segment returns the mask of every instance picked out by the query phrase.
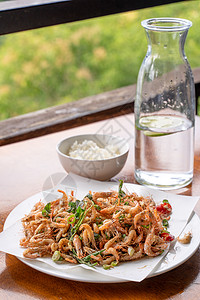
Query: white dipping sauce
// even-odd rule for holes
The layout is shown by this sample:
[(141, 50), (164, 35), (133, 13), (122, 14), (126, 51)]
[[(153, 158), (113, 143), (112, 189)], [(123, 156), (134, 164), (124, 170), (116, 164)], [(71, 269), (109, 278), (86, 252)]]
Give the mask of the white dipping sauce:
[(79, 159), (94, 160), (98, 160), (107, 159), (115, 157), (120, 154), (119, 150), (116, 146), (109, 144), (111, 145), (107, 145), (103, 148), (99, 147), (96, 143), (91, 140), (85, 140), (81, 143), (78, 143), (76, 140), (70, 148), (69, 151), (69, 156), (73, 158)]

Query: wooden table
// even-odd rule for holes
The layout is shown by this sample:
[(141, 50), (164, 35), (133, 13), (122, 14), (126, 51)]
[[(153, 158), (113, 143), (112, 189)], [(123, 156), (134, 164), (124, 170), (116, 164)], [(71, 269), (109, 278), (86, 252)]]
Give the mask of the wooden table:
[[(116, 284), (104, 284), (84, 283), (61, 279), (44, 274), (29, 267), (24, 264), (15, 257), (0, 252), (0, 299), (21, 299), (74, 299), (149, 299), (200, 299), (200, 249), (186, 262), (174, 270), (159, 276), (153, 278), (147, 279), (140, 283), (131, 282)], [(60, 179), (66, 175), (59, 162), (55, 149), (56, 144), (63, 138), (69, 136), (84, 133), (105, 133), (125, 136), (129, 140), (131, 149), (126, 165), (117, 178), (121, 178), (128, 182), (135, 182), (133, 173), (134, 169), (133, 146), (134, 136), (133, 115), (129, 114), (108, 120), (95, 123), (60, 132), (6, 146), (0, 147), (0, 185), (1, 189), (0, 198), (0, 231), (3, 231), (3, 225), (7, 216), (14, 207), (29, 196), (51, 187), (57, 183)], [(179, 190), (173, 191), (173, 193), (197, 196), (200, 195), (200, 119), (198, 116), (196, 122), (195, 170), (193, 183), (186, 187)], [(200, 200), (194, 211), (200, 216)]]

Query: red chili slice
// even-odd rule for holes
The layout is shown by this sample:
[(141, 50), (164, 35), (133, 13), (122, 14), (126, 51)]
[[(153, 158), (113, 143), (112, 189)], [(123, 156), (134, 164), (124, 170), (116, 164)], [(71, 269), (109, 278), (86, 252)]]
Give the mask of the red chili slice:
[(156, 207), (157, 211), (162, 214), (166, 216), (170, 215), (172, 211), (172, 206), (168, 203), (163, 203), (157, 206)]
[(160, 234), (160, 238), (161, 237), (166, 241), (173, 241), (175, 237), (169, 233), (165, 232), (164, 232)]

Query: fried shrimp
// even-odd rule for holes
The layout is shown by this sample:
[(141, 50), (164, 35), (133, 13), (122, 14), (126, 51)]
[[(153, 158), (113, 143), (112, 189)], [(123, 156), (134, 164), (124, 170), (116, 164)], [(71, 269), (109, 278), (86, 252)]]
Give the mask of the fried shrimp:
[(113, 197), (111, 196), (115, 197), (116, 193), (117, 192), (96, 192), (93, 194), (93, 198), (94, 202), (100, 198), (107, 199), (109, 197)]
[(105, 251), (105, 254), (109, 254), (113, 255), (114, 259), (117, 261), (119, 261), (120, 257), (116, 249), (111, 247), (109, 248)]
[(144, 256), (143, 247), (140, 243), (139, 245), (139, 250), (135, 252), (134, 248), (132, 252), (132, 253), (129, 254), (129, 253), (126, 254), (121, 256), (120, 261), (129, 261), (141, 258)]
[(89, 224), (84, 223), (84, 224), (81, 225), (79, 229), (81, 232), (82, 228), (83, 230), (84, 228), (87, 233), (88, 238), (94, 249), (95, 248), (96, 250), (96, 244), (94, 236), (94, 233), (92, 229)]
[(123, 244), (126, 245), (131, 244), (131, 242), (135, 240), (137, 236), (136, 232), (133, 228), (132, 231), (131, 229), (129, 233), (127, 237), (126, 235), (126, 237)]
[(108, 250), (119, 238), (120, 236), (120, 234), (117, 235), (111, 239), (107, 242), (106, 243), (104, 246), (104, 249)]
[(161, 254), (167, 248), (174, 237), (167, 232), (166, 229), (172, 210), (171, 206), (165, 198), (162, 204), (156, 205), (152, 198), (139, 196), (135, 193), (131, 193), (122, 191), (122, 182), (120, 182), (119, 191), (101, 192), (92, 193), (91, 191), (81, 200), (76, 199), (73, 192), (68, 196), (64, 191), (58, 190), (62, 193), (62, 197), (46, 204), (41, 201), (35, 204), (30, 213), (21, 219), (24, 231), (24, 236), (20, 241), (20, 245), (25, 248), (24, 257), (34, 259), (40, 257), (51, 256), (54, 262), (61, 261), (72, 263), (81, 263), (93, 266), (97, 264), (109, 267), (119, 263), (120, 262), (136, 260), (146, 256), (154, 257)]
[(76, 233), (75, 237), (74, 235), (73, 244), (75, 248), (78, 258), (81, 258), (83, 256), (82, 245), (81, 241), (78, 235)]
[[(152, 228), (152, 229), (148, 234), (146, 240), (144, 244), (144, 250), (145, 254), (152, 257), (160, 255), (162, 251), (166, 249), (168, 245), (166, 244), (168, 243), (161, 243), (155, 247), (152, 246), (155, 241), (156, 237), (154, 230), (154, 228)], [(158, 251), (153, 251), (153, 249), (156, 250)]]
[(125, 205), (123, 207), (119, 207), (123, 209), (125, 213), (129, 213), (131, 216), (135, 216), (137, 214), (142, 211), (142, 209), (140, 205), (139, 204), (138, 202), (135, 206), (131, 206)]

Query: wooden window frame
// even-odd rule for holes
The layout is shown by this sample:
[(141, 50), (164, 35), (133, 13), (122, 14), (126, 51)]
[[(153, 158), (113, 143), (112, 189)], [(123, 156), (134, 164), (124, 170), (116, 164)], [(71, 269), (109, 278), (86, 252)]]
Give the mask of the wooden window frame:
[(113, 14), (134, 10), (155, 6), (177, 2), (182, 0), (138, 0), (140, 1), (132, 0), (11, 0), (9, 1), (0, 1), (0, 35), (49, 26), (71, 22), (92, 18)]

